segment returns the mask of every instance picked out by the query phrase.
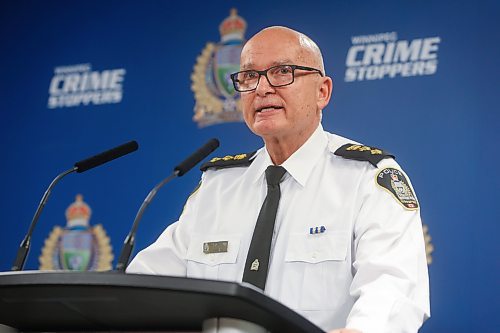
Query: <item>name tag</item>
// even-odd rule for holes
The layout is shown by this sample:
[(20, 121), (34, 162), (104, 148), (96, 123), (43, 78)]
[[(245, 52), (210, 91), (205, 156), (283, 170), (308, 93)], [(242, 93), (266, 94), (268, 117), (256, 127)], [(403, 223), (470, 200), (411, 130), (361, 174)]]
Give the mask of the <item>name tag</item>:
[(217, 242), (205, 242), (203, 245), (203, 252), (206, 254), (217, 253), (221, 253), (228, 252), (228, 241), (219, 241)]

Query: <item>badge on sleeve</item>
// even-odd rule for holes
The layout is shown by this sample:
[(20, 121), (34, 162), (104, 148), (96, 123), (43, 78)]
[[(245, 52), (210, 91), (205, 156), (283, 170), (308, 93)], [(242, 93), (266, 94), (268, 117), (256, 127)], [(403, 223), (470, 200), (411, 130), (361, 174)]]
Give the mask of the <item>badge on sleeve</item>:
[(419, 206), (416, 197), (413, 192), (403, 172), (397, 169), (393, 168), (386, 168), (377, 173), (376, 180), (378, 185), (386, 190), (392, 194), (398, 202), (399, 202), (407, 209), (412, 210), (416, 210)]

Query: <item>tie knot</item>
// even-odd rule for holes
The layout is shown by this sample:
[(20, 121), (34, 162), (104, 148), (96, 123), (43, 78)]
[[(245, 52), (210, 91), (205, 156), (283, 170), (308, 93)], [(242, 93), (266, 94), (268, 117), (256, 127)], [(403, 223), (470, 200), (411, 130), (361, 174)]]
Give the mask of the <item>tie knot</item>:
[(268, 166), (265, 172), (267, 184), (270, 185), (274, 185), (274, 186), (279, 184), (282, 178), (286, 172), (286, 169), (281, 166), (277, 166), (271, 165), (272, 166)]

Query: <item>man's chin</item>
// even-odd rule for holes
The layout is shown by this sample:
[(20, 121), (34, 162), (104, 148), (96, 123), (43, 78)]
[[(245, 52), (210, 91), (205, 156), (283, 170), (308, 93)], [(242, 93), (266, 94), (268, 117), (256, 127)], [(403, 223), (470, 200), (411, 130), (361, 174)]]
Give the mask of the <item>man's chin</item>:
[(280, 127), (275, 124), (265, 124), (261, 123), (254, 124), (253, 128), (252, 129), (253, 133), (259, 136), (264, 139), (279, 136), (280, 131)]

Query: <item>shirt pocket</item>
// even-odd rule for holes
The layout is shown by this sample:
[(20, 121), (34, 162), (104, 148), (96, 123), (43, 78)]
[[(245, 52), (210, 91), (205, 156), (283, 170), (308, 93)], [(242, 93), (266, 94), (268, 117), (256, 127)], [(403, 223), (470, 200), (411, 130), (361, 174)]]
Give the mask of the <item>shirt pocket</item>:
[[(240, 235), (196, 235), (191, 238), (186, 257), (187, 263), (187, 277), (194, 278), (210, 279), (215, 280), (219, 279), (219, 273), (221, 265), (228, 264), (235, 264), (237, 260), (240, 246)], [(222, 241), (227, 241), (228, 243), (227, 252), (213, 253), (206, 253), (203, 251), (205, 243), (212, 242), (220, 242)]]
[[(294, 274), (298, 274), (300, 278), (296, 279), (302, 284), (296, 286), (300, 291), (297, 296), (300, 298), (294, 302), (300, 310), (322, 310), (335, 309), (339, 305), (334, 299), (344, 299), (345, 295), (343, 293), (348, 292), (349, 285), (345, 283), (350, 280), (350, 266), (347, 260), (348, 251), (350, 244), (350, 234), (346, 231), (336, 231), (323, 234), (292, 234), (289, 239), (285, 261), (288, 268), (292, 270)], [(339, 298), (339, 293), (343, 294)]]
[(291, 234), (289, 241), (287, 251), (285, 258), (285, 262), (295, 262), (318, 263), (331, 260), (334, 261), (344, 261), (347, 254), (347, 249), (349, 241), (347, 236), (348, 232), (337, 232), (329, 234)]

